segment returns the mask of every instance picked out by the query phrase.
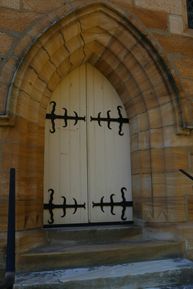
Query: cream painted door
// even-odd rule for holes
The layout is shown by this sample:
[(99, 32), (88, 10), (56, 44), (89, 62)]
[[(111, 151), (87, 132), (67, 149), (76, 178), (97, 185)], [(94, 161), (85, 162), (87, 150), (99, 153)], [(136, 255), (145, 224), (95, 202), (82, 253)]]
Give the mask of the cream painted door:
[(54, 93), (47, 114), (45, 133), (45, 175), (44, 188), (45, 192), (44, 205), (44, 225), (58, 225), (86, 223), (99, 223), (132, 221), (132, 213), (131, 183), (129, 126), (125, 111), (119, 97), (113, 87), (102, 74), (89, 64), (78, 68), (67, 76), (58, 87)]

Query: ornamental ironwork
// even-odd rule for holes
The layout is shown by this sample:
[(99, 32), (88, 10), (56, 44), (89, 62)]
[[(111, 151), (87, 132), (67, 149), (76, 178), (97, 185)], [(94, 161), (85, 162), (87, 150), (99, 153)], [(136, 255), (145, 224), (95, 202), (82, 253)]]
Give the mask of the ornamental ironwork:
[[(55, 133), (56, 129), (56, 125), (55, 122), (57, 119), (61, 119), (65, 122), (63, 126), (64, 128), (68, 126), (68, 121), (74, 121), (74, 127), (78, 122), (79, 121), (86, 121), (86, 116), (79, 116), (77, 112), (75, 111), (74, 110), (74, 115), (70, 115), (69, 116), (68, 111), (65, 107), (64, 109), (63, 107), (64, 113), (63, 115), (56, 114), (56, 104), (55, 100), (50, 102), (51, 107), (51, 111), (50, 113), (46, 113), (46, 119), (50, 120), (51, 122), (51, 126), (50, 133)], [(111, 112), (110, 108), (106, 113), (106, 117), (101, 117), (102, 112), (99, 112), (97, 116), (96, 117), (90, 116), (90, 121), (92, 122), (96, 121), (101, 128), (103, 122), (106, 122), (107, 124), (108, 129), (112, 130), (111, 124), (114, 123), (118, 123), (119, 125), (119, 132), (118, 132), (120, 136), (123, 136), (124, 134), (122, 130), (123, 128), (123, 124), (128, 123), (129, 123), (129, 119), (128, 118), (124, 118), (121, 111), (122, 107), (121, 106), (117, 106), (118, 117), (111, 117), (110, 112), (111, 114)]]
[(131, 201), (127, 201), (125, 197), (125, 191), (127, 191), (128, 190), (124, 187), (122, 187), (121, 190), (122, 200), (118, 202), (115, 202), (113, 198), (115, 195), (116, 194), (111, 194), (110, 197), (110, 202), (104, 202), (104, 195), (101, 199), (99, 203), (92, 202), (93, 209), (95, 207), (100, 207), (101, 210), (104, 214), (104, 207), (110, 207), (110, 211), (112, 215), (115, 215), (114, 210), (115, 207), (122, 207), (121, 218), (123, 221), (127, 220), (127, 217), (125, 215), (126, 209), (127, 207), (131, 207), (133, 206), (133, 202)]
[(65, 107), (64, 109), (63, 107), (64, 113), (63, 115), (59, 115), (55, 113), (56, 107), (56, 102), (51, 100), (50, 105), (52, 105), (51, 112), (46, 114), (46, 119), (48, 119), (52, 122), (51, 123), (52, 128), (50, 129), (50, 133), (55, 133), (55, 121), (56, 119), (60, 119), (64, 120), (64, 126), (62, 127), (67, 127), (68, 125), (68, 120), (73, 120), (74, 122), (74, 127), (78, 122), (79, 121), (85, 121), (87, 117), (83, 116), (84, 117), (78, 116), (78, 113), (74, 111), (74, 116), (72, 116), (68, 115), (68, 111)]
[(75, 198), (73, 198), (74, 204), (67, 204), (65, 196), (62, 196), (63, 200), (63, 204), (54, 204), (54, 195), (55, 191), (53, 189), (49, 189), (48, 192), (50, 192), (50, 198), (48, 203), (46, 204), (44, 204), (44, 209), (49, 211), (50, 217), (50, 218), (48, 221), (48, 222), (50, 225), (54, 223), (54, 212), (52, 212), (56, 209), (62, 209), (63, 213), (61, 216), (61, 218), (64, 218), (66, 215), (66, 210), (69, 209), (74, 209), (73, 213), (74, 215), (77, 211), (77, 210), (81, 208), (86, 209), (86, 205), (85, 203), (81, 204), (78, 204)]
[(99, 112), (97, 117), (90, 117), (90, 121), (97, 121), (99, 126), (103, 126), (101, 124), (101, 122), (106, 122), (109, 129), (112, 129), (110, 124), (114, 122), (119, 123), (119, 134), (120, 136), (124, 135), (122, 128), (124, 123), (129, 123), (129, 122), (128, 118), (123, 118), (121, 111), (122, 107), (121, 106), (117, 106), (118, 116), (117, 118), (112, 118), (110, 115), (111, 110), (108, 110), (107, 113), (107, 117), (103, 117), (101, 116), (101, 112)]

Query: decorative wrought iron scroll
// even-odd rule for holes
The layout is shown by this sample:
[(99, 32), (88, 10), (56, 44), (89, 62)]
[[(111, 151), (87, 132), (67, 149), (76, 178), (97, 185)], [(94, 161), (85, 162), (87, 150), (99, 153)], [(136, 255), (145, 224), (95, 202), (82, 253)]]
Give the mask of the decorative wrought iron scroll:
[(121, 188), (122, 201), (118, 202), (116, 202), (113, 200), (113, 196), (116, 194), (111, 194), (110, 197), (110, 202), (104, 202), (104, 195), (101, 199), (99, 203), (92, 202), (92, 206), (95, 207), (100, 207), (102, 212), (104, 213), (104, 207), (110, 207), (111, 209), (111, 214), (114, 215), (115, 215), (114, 210), (115, 207), (122, 207), (122, 211), (121, 218), (123, 221), (127, 220), (127, 217), (125, 217), (125, 212), (127, 207), (131, 207), (133, 206), (133, 202), (132, 201), (128, 201), (126, 200), (124, 191), (126, 191), (128, 190), (124, 187)]
[(189, 28), (193, 28), (193, 0), (187, 0), (187, 8), (188, 22), (188, 26)]
[(46, 119), (49, 119), (51, 122), (52, 128), (50, 129), (50, 133), (54, 133), (55, 131), (55, 120), (58, 119), (63, 119), (64, 121), (64, 126), (62, 127), (67, 127), (68, 125), (68, 120), (74, 120), (74, 127), (80, 120), (85, 121), (86, 119), (85, 115), (84, 117), (78, 116), (77, 112), (74, 111), (74, 116), (69, 116), (66, 108), (63, 108), (64, 112), (64, 114), (63, 115), (59, 115), (55, 113), (56, 107), (56, 102), (51, 100), (50, 105), (52, 105), (51, 113), (47, 113), (46, 115)]
[(75, 198), (73, 198), (74, 202), (74, 204), (67, 204), (66, 202), (66, 198), (63, 196), (62, 195), (63, 200), (63, 204), (55, 204), (53, 203), (54, 197), (54, 193), (55, 193), (53, 189), (49, 189), (48, 192), (50, 192), (50, 198), (48, 204), (44, 204), (44, 209), (49, 211), (50, 216), (50, 220), (48, 220), (49, 225), (54, 223), (54, 214), (53, 210), (58, 209), (62, 209), (63, 211), (63, 215), (61, 216), (62, 218), (66, 216), (66, 210), (69, 209), (74, 209), (73, 214), (75, 214), (77, 210), (77, 209), (82, 208), (86, 209), (86, 205), (85, 203), (81, 204), (78, 204)]
[(101, 112), (99, 112), (97, 117), (92, 117), (91, 115), (90, 120), (91, 121), (97, 121), (99, 125), (100, 126), (101, 126), (101, 122), (107, 122), (107, 125), (109, 129), (113, 129), (111, 127), (111, 123), (114, 122), (120, 123), (119, 124), (119, 135), (121, 136), (125, 134), (122, 131), (122, 127), (124, 123), (129, 123), (129, 119), (127, 118), (123, 118), (121, 111), (122, 107), (121, 106), (117, 106), (118, 116), (117, 118), (111, 118), (110, 114), (111, 110), (108, 110), (107, 113), (107, 117), (101, 117)]

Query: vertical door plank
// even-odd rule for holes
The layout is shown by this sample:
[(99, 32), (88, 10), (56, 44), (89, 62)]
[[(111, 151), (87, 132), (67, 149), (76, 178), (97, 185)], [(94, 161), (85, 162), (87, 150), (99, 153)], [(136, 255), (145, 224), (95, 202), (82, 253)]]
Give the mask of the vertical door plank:
[[(97, 121), (88, 122), (88, 181), (89, 203), (89, 218), (90, 222), (121, 222), (122, 208), (118, 206), (113, 208), (113, 215), (110, 207), (104, 207), (102, 212), (101, 207), (93, 207), (93, 203), (100, 203), (102, 197), (104, 197), (102, 202), (110, 202), (110, 196), (114, 193), (113, 200), (116, 202), (122, 202), (121, 189), (122, 187), (126, 187), (125, 196), (128, 201), (131, 201), (131, 180), (130, 157), (129, 124), (124, 124), (123, 127), (124, 136), (119, 136), (119, 123), (110, 123), (111, 129), (108, 128), (106, 122), (102, 122), (100, 127)], [(87, 112), (89, 116), (96, 117), (100, 111), (102, 117), (107, 117), (107, 111), (110, 110), (110, 116), (114, 118), (118, 118), (117, 106), (123, 106), (122, 102), (113, 87), (101, 73), (91, 66), (87, 64)], [(125, 213), (126, 221), (132, 221), (132, 208), (127, 208)], [(127, 117), (123, 107), (122, 112), (123, 118)]]
[[(85, 204), (85, 208), (78, 208), (76, 212), (74, 208), (67, 209), (65, 217), (61, 217), (63, 214), (63, 209), (54, 209), (54, 223), (59, 225), (63, 224), (84, 223), (88, 223), (87, 202), (87, 167), (86, 144), (86, 125), (84, 121), (80, 121), (74, 126), (74, 120), (67, 120), (67, 127), (64, 127), (64, 120), (56, 120), (57, 125), (55, 134), (50, 134), (48, 128), (50, 124), (47, 120), (46, 123), (46, 142), (47, 144), (45, 150), (45, 202), (48, 202), (49, 197), (47, 193), (48, 189), (51, 188), (55, 189), (54, 203), (62, 204), (65, 196), (67, 204), (74, 205), (76, 201), (79, 204)], [(64, 113), (63, 107), (67, 109), (68, 115), (75, 116), (74, 110), (79, 116), (86, 116), (86, 98), (85, 69), (84, 65), (69, 74), (59, 85), (53, 95), (52, 100), (57, 103), (57, 113), (61, 115)], [(47, 223), (48, 215), (48, 211), (45, 210), (45, 224)]]

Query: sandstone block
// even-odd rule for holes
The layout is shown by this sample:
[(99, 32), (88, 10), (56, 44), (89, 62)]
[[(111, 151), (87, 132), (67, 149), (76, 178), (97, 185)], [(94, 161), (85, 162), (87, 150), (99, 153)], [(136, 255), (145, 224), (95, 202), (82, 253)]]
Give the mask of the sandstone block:
[(149, 131), (142, 131), (144, 132), (139, 132), (138, 137), (138, 142), (139, 140), (138, 144), (139, 150), (144, 150), (149, 149), (151, 144), (150, 142), (150, 138)]
[(191, 147), (192, 139), (191, 141), (192, 137), (191, 136), (181, 135), (183, 134), (179, 135), (177, 134), (176, 127), (174, 126), (163, 127), (163, 132), (164, 146), (167, 147), (178, 147), (182, 146), (185, 147), (186, 145), (188, 150), (188, 147)]
[(15, 9), (20, 9), (20, 0), (1, 0), (0, 6), (1, 5), (3, 7), (5, 7)]
[(131, 136), (131, 152), (133, 152), (139, 150), (139, 138), (138, 134), (134, 134), (132, 135)]
[(175, 34), (179, 34), (183, 33), (184, 29), (184, 22), (182, 16), (176, 15), (171, 15), (173, 14), (169, 15), (169, 28), (170, 32)]
[(31, 64), (37, 73), (40, 71), (41, 71), (42, 67), (46, 67), (46, 66), (49, 61), (49, 55), (45, 49), (41, 48), (40, 48), (35, 56), (34, 56)]
[(173, 110), (173, 106), (172, 103), (168, 102), (170, 103), (164, 104), (161, 106), (160, 107), (162, 121), (162, 125), (165, 126), (171, 126), (175, 124), (175, 115)]
[(134, 152), (132, 152), (131, 159), (132, 174), (139, 174), (141, 172), (140, 167), (140, 152), (138, 151)]
[(163, 173), (165, 170), (164, 154), (164, 150), (162, 149), (152, 149), (151, 152), (151, 165), (150, 163), (152, 170), (152, 172), (157, 174), (158, 173)]
[[(28, 70), (24, 77), (24, 81), (22, 83), (21, 89), (28, 94), (32, 96), (34, 96), (34, 98), (40, 99), (41, 97), (42, 85), (45, 89), (46, 84), (44, 83), (39, 79), (38, 80), (38, 75), (34, 70), (33, 68), (29, 69)], [(37, 91), (39, 91), (38, 95), (37, 92)], [(36, 90), (36, 94), (35, 92)]]
[(8, 51), (11, 46), (12, 43), (14, 39), (5, 33), (1, 32), (0, 33), (0, 54), (4, 54)]
[[(189, 95), (191, 96), (193, 92), (192, 91), (193, 83), (193, 79), (189, 78), (186, 78), (182, 77), (181, 80), (183, 86), (188, 95)], [(190, 60), (191, 62), (191, 59)]]
[(142, 150), (144, 151), (139, 151), (139, 165), (138, 163), (139, 168), (139, 172), (143, 173), (144, 174), (148, 174), (150, 173), (152, 168), (151, 167), (151, 157), (150, 153), (151, 154), (150, 150)]
[(0, 226), (1, 232), (5, 232), (7, 229), (7, 201), (4, 200), (3, 202), (1, 199), (0, 209), (0, 213), (1, 211), (0, 216), (1, 221)]
[(61, 0), (51, 0), (47, 1), (31, 0), (23, 0), (23, 5), (24, 9), (29, 10), (36, 12), (48, 13), (49, 11), (53, 11), (53, 9), (57, 9), (58, 8), (67, 5)]
[(165, 170), (168, 172), (177, 171), (180, 169), (188, 170), (187, 169), (189, 165), (188, 158), (188, 151), (186, 147), (174, 147), (172, 148), (166, 148), (164, 149), (165, 153), (165, 166), (166, 164)]
[(139, 129), (138, 116), (136, 116), (132, 118), (131, 117), (129, 122), (130, 128), (130, 134), (131, 136), (138, 133)]
[(48, 54), (52, 59), (54, 62), (54, 58), (51, 57), (55, 54), (56, 54), (57, 51), (62, 47), (64, 47), (64, 41), (62, 37), (61, 33), (57, 33), (57, 31), (50, 41), (46, 42), (42, 47)]
[(46, 241), (46, 235), (44, 230), (40, 229), (38, 231), (38, 229), (36, 230), (29, 230), (17, 232), (16, 237), (16, 241), (17, 253), (21, 253), (24, 252), (30, 248), (32, 248), (42, 244), (42, 243)]
[(70, 61), (70, 57), (67, 58), (59, 65), (57, 69), (61, 76), (62, 74), (64, 78), (71, 70), (72, 69), (72, 65)]
[(139, 131), (144, 131), (148, 129), (149, 128), (148, 117), (147, 113), (145, 111), (144, 113), (138, 114), (137, 118), (138, 120), (138, 127)]
[(142, 204), (144, 202), (146, 202), (152, 199), (152, 176), (149, 174), (144, 174), (140, 177), (141, 187), (141, 192), (140, 196)]
[(62, 80), (61, 77), (57, 71), (55, 71), (50, 78), (48, 82), (48, 88), (53, 91), (57, 88), (56, 87), (60, 82)]
[(137, 45), (137, 41), (135, 37), (132, 35), (128, 33), (123, 29), (122, 28), (119, 32), (118, 37), (119, 41), (124, 45), (126, 46), (128, 50), (132, 50), (135, 45)]
[(67, 41), (65, 46), (67, 49), (70, 55), (71, 54), (76, 52), (76, 50), (81, 49), (82, 49), (83, 46), (84, 48), (84, 42), (82, 40), (81, 36), (79, 35), (75, 37), (70, 39), (70, 40)]
[(139, 202), (140, 199), (138, 198), (141, 198), (141, 175), (139, 174), (133, 174), (132, 177), (132, 188), (133, 198)]
[(38, 74), (38, 78), (42, 81), (45, 82), (47, 88), (51, 91), (51, 89), (52, 88), (48, 87), (48, 83), (54, 73), (55, 73), (56, 69), (55, 65), (52, 62), (48, 61), (48, 63), (44, 66), (41, 67), (41, 71), (40, 69), (37, 74)]
[(77, 18), (77, 22), (76, 20), (72, 25), (65, 25), (64, 29), (62, 26), (60, 30), (63, 35), (63, 37), (66, 42), (71, 40), (71, 39), (76, 37), (80, 35), (81, 31), (80, 21), (79, 23)]
[(172, 35), (167, 36), (159, 34), (157, 34), (156, 37), (160, 44), (165, 50), (165, 52), (173, 54), (177, 53), (187, 57), (191, 56), (190, 57), (192, 58), (193, 56), (193, 52), (192, 48), (193, 44), (193, 38), (191, 37), (186, 37), (178, 35)]
[(14, 71), (15, 73), (16, 66), (15, 68), (16, 64), (16, 60), (10, 57), (6, 63), (4, 65), (2, 69), (0, 77), (0, 81), (4, 82), (8, 81), (11, 82), (13, 75)]
[(118, 31), (119, 33), (122, 31), (122, 27), (112, 18), (109, 18), (105, 13), (100, 11), (100, 12), (91, 13), (91, 14), (83, 18), (81, 18), (81, 30), (83, 31), (88, 29), (92, 27), (103, 27), (105, 31), (106, 31), (111, 35), (115, 35)]
[(150, 128), (154, 128), (153, 129), (162, 127), (163, 123), (162, 124), (162, 119), (161, 114), (159, 106), (158, 108), (155, 108), (148, 111), (149, 120), (149, 124)]
[(69, 56), (69, 52), (66, 50), (64, 46), (61, 47), (57, 50), (56, 51), (53, 55), (50, 55), (50, 60), (51, 58), (52, 63), (54, 63), (54, 65), (58, 68), (65, 60)]
[(150, 144), (151, 148), (163, 148), (164, 146), (163, 131), (163, 129), (162, 128), (158, 128), (156, 129), (151, 129), (149, 133), (150, 133)]
[(96, 46), (98, 43), (98, 45), (100, 44), (104, 46), (108, 45), (109, 42), (112, 37), (108, 32), (103, 30), (99, 27), (92, 27), (85, 30), (84, 29), (81, 33), (85, 42), (85, 44), (90, 45), (92, 44), (90, 43), (96, 42)]
[(8, 89), (7, 85), (4, 83), (0, 82), (0, 96), (1, 94), (0, 101), (0, 112), (3, 114), (5, 111), (6, 100)]
[(135, 15), (142, 21), (145, 26), (151, 29), (151, 28), (158, 29), (166, 31), (168, 27), (168, 17), (167, 12), (163, 11), (155, 11), (154, 9), (153, 14), (151, 10), (147, 9), (143, 9), (142, 7), (136, 6), (137, 7), (132, 7), (128, 8), (128, 11)]
[(111, 70), (116, 70), (116, 69), (118, 66), (120, 62), (119, 58), (110, 50), (106, 50), (103, 54), (101, 58), (103, 60), (113, 69)]
[(32, 22), (38, 19), (40, 16), (35, 13), (29, 12), (23, 12), (21, 13), (20, 11), (10, 10), (5, 8), (1, 8), (0, 11), (0, 29), (6, 30), (9, 31), (21, 32), (28, 28), (31, 24), (32, 26)]
[(42, 211), (42, 203), (41, 203), (36, 200), (26, 200), (24, 201), (17, 201), (17, 213), (18, 211), (17, 218), (17, 230), (30, 229), (35, 228), (42, 227), (42, 218), (40, 215)]
[(175, 64), (179, 71), (183, 76), (184, 78), (191, 79), (193, 82), (193, 72), (192, 70), (193, 62), (192, 58), (188, 57), (179, 57), (181, 58), (176, 58), (175, 60)]
[(192, 222), (193, 222), (193, 195), (192, 197), (193, 190), (191, 190), (189, 194), (186, 195), (186, 200), (185, 198), (186, 204), (186, 209), (187, 211), (186, 210), (187, 216), (187, 221)]
[(129, 118), (132, 118), (137, 115), (145, 112), (146, 111), (146, 107), (145, 106), (142, 98), (141, 95), (139, 95), (133, 98), (128, 100), (128, 101), (125, 105), (126, 110), (128, 114)]
[[(123, 83), (125, 87), (125, 97), (124, 97), (126, 100), (134, 97), (140, 95), (142, 95), (142, 93), (139, 86), (138, 85), (138, 84), (133, 78), (130, 72), (128, 70), (128, 75), (127, 73), (128, 79)], [(125, 103), (128, 101), (123, 102)]]
[(135, 5), (141, 7), (152, 10), (158, 10), (165, 11), (169, 13), (177, 14), (178, 15), (182, 15), (183, 11), (182, 1), (180, 0), (161, 0), (157, 1), (153, 0), (134, 0)]
[(71, 69), (74, 69), (83, 63), (84, 63), (85, 57), (85, 55), (83, 49), (79, 49), (77, 50), (73, 53), (70, 56), (70, 62), (72, 66)]
[(109, 79), (111, 83), (114, 76), (113, 69), (110, 65), (109, 62), (108, 64), (104, 58), (100, 57), (96, 63), (95, 66), (98, 70), (99, 68), (101, 72), (107, 77), (109, 74)]
[(157, 107), (159, 105), (158, 100), (155, 93), (154, 89), (152, 87), (152, 89), (145, 91), (143, 91), (143, 97), (147, 110)]

